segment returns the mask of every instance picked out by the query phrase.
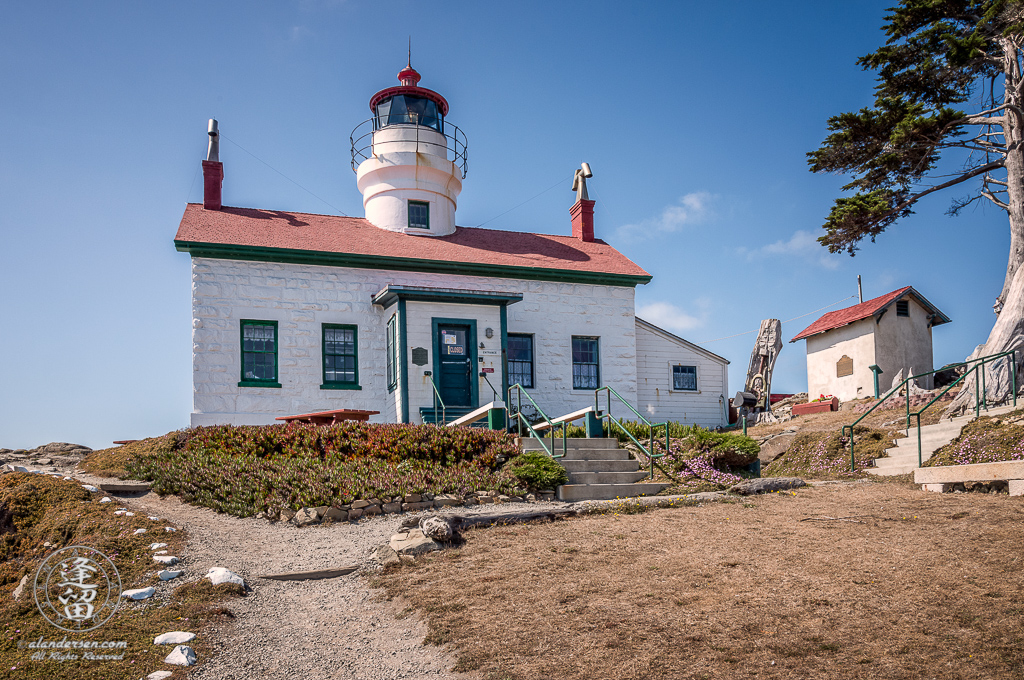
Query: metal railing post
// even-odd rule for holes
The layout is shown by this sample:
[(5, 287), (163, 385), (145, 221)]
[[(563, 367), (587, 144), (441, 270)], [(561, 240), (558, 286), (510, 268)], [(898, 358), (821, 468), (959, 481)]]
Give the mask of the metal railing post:
[(917, 412), (916, 416), (917, 422), (917, 434), (918, 456), (918, 467), (920, 468), (922, 464), (922, 453), (921, 430), (921, 414)]
[(978, 379), (977, 370), (977, 364), (973, 369), (975, 373), (976, 411), (976, 418), (980, 416), (980, 402), (981, 404), (979, 388), (980, 384)]
[[(853, 426), (849, 426), (850, 432), (850, 440), (849, 438), (850, 448), (851, 472), (855, 472), (855, 456), (854, 451), (853, 430)], [(843, 432), (845, 433), (847, 426), (843, 426)]]
[(1012, 393), (1013, 405), (1016, 409), (1017, 401), (1017, 389), (1016, 385), (1017, 381), (1016, 350), (1013, 350), (1010, 355), (1011, 367)]
[(987, 399), (987, 392), (985, 370), (985, 359), (982, 359), (980, 364), (981, 382), (981, 394), (982, 404), (986, 411), (988, 410)]

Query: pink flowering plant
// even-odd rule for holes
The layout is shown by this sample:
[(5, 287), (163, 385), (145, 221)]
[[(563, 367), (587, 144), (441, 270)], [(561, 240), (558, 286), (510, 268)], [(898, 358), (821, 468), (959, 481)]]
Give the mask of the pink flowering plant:
[(849, 442), (836, 432), (814, 432), (797, 435), (785, 453), (761, 470), (764, 477), (795, 476), (810, 479), (838, 479), (865, 476), (864, 469), (872, 466), (874, 459), (885, 455), (885, 448), (892, 446), (892, 433), (886, 431), (857, 426), (855, 433), (855, 469), (851, 473)]
[(1024, 411), (1018, 411), (1000, 418), (982, 417), (966, 425), (959, 436), (945, 446), (938, 449), (930, 459), (924, 462), (924, 467), (935, 466), (960, 465), (1017, 460), (1024, 460), (1024, 426), (1014, 423), (1007, 423), (1003, 421), (1024, 415)]
[(666, 454), (658, 461), (665, 471), (672, 475), (677, 484), (673, 491), (678, 492), (689, 487), (696, 489), (724, 488), (737, 483), (743, 478), (738, 472), (745, 469), (757, 459), (760, 447), (752, 438), (736, 433), (718, 433), (696, 426), (679, 426), (677, 432), (681, 437), (670, 439), (668, 452), (664, 451), (664, 441), (656, 442), (657, 452)]

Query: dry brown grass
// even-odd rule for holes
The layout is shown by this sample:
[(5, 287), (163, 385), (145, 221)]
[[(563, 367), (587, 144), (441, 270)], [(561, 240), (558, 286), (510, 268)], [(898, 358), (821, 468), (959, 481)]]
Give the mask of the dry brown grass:
[[(852, 410), (849, 406), (866, 403), (873, 403), (873, 400), (859, 400), (842, 405), (841, 411), (811, 414), (798, 416), (784, 423), (760, 425), (748, 427), (748, 433), (753, 437), (760, 437), (781, 432), (788, 429), (796, 429), (802, 432), (821, 431), (840, 431), (843, 426), (851, 424), (863, 415)], [(882, 429), (906, 430), (906, 415), (905, 406), (894, 409), (878, 409), (866, 417), (860, 424), (871, 428)], [(922, 414), (921, 421), (922, 426), (937, 423), (950, 400), (945, 399), (932, 405)]]
[[(414, 566), (387, 570), (376, 581), (391, 596), (401, 596), (421, 611), (429, 625), (428, 643), (452, 643), (461, 670), (479, 669), (483, 678), (521, 679), (678, 678), (1024, 678), (1024, 558), (1020, 553), (1024, 505), (1017, 497), (927, 494), (900, 484), (862, 483), (801, 490), (795, 497), (776, 495), (696, 508), (666, 509), (633, 516), (591, 516), (552, 524), (482, 530), (471, 533), (462, 550), (441, 553)], [(801, 521), (809, 517), (853, 517), (856, 521)]]

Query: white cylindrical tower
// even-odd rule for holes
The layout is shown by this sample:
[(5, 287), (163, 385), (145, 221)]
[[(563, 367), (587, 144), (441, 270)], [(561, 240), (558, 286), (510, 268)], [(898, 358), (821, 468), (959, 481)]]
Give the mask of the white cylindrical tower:
[(362, 194), (366, 219), (375, 226), (386, 230), (426, 236), (444, 236), (454, 233), (456, 204), (466, 170), (466, 138), (459, 129), (447, 121), (448, 103), (440, 94), (417, 86), (421, 76), (409, 65), (398, 74), (401, 85), (379, 91), (369, 100), (373, 117), (356, 128), (352, 134), (352, 165), (357, 175), (357, 186)]

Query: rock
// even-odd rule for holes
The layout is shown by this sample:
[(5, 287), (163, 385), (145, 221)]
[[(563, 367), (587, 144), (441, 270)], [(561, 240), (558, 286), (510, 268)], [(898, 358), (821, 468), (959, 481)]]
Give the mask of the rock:
[(159, 550), (154, 553), (156, 555), (164, 555), (168, 554), (169, 551), (165, 550)]
[(23, 576), (18, 585), (14, 590), (12, 594), (14, 601), (20, 601), (24, 592), (25, 588), (29, 580), (29, 575), (27, 574)]
[(510, 497), (505, 495), (500, 495), (498, 496), (497, 497), (497, 503), (506, 503), (510, 501)]
[(245, 582), (241, 577), (227, 569), (222, 567), (213, 567), (208, 572), (205, 578), (209, 579), (213, 585), (218, 585), (222, 583), (234, 583), (245, 587)]
[(168, 581), (178, 577), (184, 572), (182, 571), (160, 570), (157, 575), (163, 581)]
[(421, 494), (408, 494), (402, 499), (404, 503), (419, 503), (423, 500)]
[(165, 680), (174, 674), (170, 671), (162, 670), (158, 670), (148, 675), (145, 680)]
[(344, 521), (348, 519), (348, 512), (334, 507), (328, 507), (323, 516), (326, 519), (334, 521)]
[(135, 516), (136, 513), (129, 511), (125, 511), (125, 516), (128, 517)]
[(299, 510), (291, 520), (296, 526), (307, 526), (319, 523), (320, 521), (320, 517), (315, 508), (304, 508)]
[(434, 499), (434, 505), (437, 507), (448, 507), (461, 506), (465, 503), (461, 497), (450, 494), (442, 494), (436, 496)]
[(154, 561), (166, 565), (173, 565), (179, 562), (179, 560), (176, 556), (164, 555), (157, 555), (153, 557)]
[(373, 504), (366, 500), (355, 500), (351, 505), (351, 509), (360, 509), (365, 508)]
[(46, 454), (56, 454), (72, 452), (80, 455), (93, 450), (83, 445), (64, 442), (52, 442), (34, 449), (35, 455)]
[(477, 498), (475, 497), (471, 497), (473, 498), (469, 498), (465, 499), (464, 504), (466, 506), (470, 506), (477, 505), (479, 502)]
[(148, 519), (155, 522), (155, 521), (159, 521), (160, 518), (157, 516), (148, 516)]
[(422, 519), (419, 524), (419, 528), (423, 535), (427, 537), (438, 541), (447, 542), (451, 541), (453, 537), (453, 531), (450, 524), (442, 518), (437, 516), (430, 516)]
[(112, 499), (108, 497), (105, 496), (98, 502), (103, 503), (108, 503), (112, 502)]
[(179, 645), (164, 659), (164, 663), (185, 666), (193, 666), (196, 662), (196, 654), (191, 648), (185, 645)]
[(171, 644), (180, 645), (191, 641), (196, 637), (195, 633), (180, 631), (172, 631), (157, 636), (154, 640), (154, 644), (159, 645)]
[(398, 554), (389, 544), (385, 544), (378, 547), (373, 554), (373, 559), (380, 563), (383, 566), (400, 563), (400, 559)]
[(289, 521), (296, 515), (295, 511), (289, 508), (283, 508), (280, 512), (280, 516), (279, 514), (280, 521), (285, 522)]
[(388, 546), (400, 556), (414, 556), (443, 549), (444, 545), (426, 536), (418, 529), (414, 529), (405, 534), (393, 535)]
[(517, 496), (513, 496), (509, 497), (509, 502), (516, 503), (520, 503), (524, 502), (524, 498)]
[(762, 464), (768, 464), (785, 454), (797, 435), (793, 433), (788, 434), (784, 433), (773, 437), (762, 443), (758, 457)]
[(419, 511), (433, 508), (433, 501), (426, 501), (424, 502), (406, 502), (402, 504), (402, 511)]
[(378, 505), (369, 505), (363, 509), (363, 514), (369, 516), (373, 516), (381, 514), (381, 507)]
[(758, 478), (745, 480), (729, 488), (728, 491), (742, 495), (751, 495), (769, 492), (785, 490), (807, 486), (803, 479), (789, 477), (770, 478)]
[(125, 590), (121, 593), (121, 597), (129, 598), (133, 600), (140, 600), (147, 599), (155, 594), (155, 588), (151, 587), (146, 588)]
[(152, 543), (149, 547), (150, 550), (156, 550), (167, 547), (168, 544), (164, 543)]
[(82, 487), (83, 488), (91, 493), (97, 493), (101, 490), (95, 486), (86, 484), (83, 484)]
[(396, 513), (401, 512), (402, 508), (402, 502), (391, 502), (389, 503), (385, 503), (382, 507), (383, 512), (387, 514), (392, 514)]
[(42, 458), (35, 461), (35, 464), (46, 466), (51, 465), (53, 461), (49, 458)]
[(525, 498), (526, 503), (527, 502), (536, 502), (536, 496), (533, 494), (527, 494)]
[(359, 508), (351, 508), (348, 512), (348, 519), (351, 521), (357, 520), (361, 517), (363, 513), (363, 509)]
[(120, 516), (124, 515), (127, 511), (123, 509), (117, 509), (119, 510), (115, 510), (114, 515), (116, 516)]
[(426, 493), (421, 494), (422, 496), (422, 500), (425, 501), (433, 501), (435, 498), (434, 494), (425, 492)]
[(319, 516), (323, 519), (331, 506), (319, 506), (314, 508)]
[(144, 528), (142, 528), (135, 530), (132, 535), (139, 535), (144, 534), (148, 531)]
[(172, 533), (177, 531), (177, 529), (173, 527), (166, 527), (164, 528), (165, 532)]
[(376, 505), (380, 506), (384, 503), (378, 498), (374, 497), (374, 498), (367, 499), (371, 505)]

